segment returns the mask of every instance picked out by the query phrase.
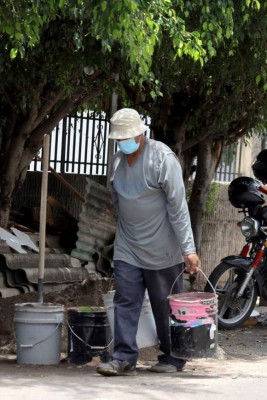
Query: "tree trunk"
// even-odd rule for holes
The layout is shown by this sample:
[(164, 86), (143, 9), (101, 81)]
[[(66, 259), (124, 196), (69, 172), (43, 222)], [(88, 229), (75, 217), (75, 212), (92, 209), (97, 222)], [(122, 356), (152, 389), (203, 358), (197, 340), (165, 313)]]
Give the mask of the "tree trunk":
[(20, 161), (23, 153), (23, 148), (25, 140), (21, 134), (21, 133), (16, 132), (16, 136), (13, 136), (11, 144), (6, 152), (2, 163), (0, 167), (0, 227), (6, 227), (8, 223), (9, 219), (9, 215), (12, 198), (12, 194), (14, 190), (19, 174), (18, 167)]
[(197, 251), (199, 251), (202, 238), (202, 220), (205, 210), (206, 203), (209, 191), (210, 185), (221, 157), (223, 146), (223, 142), (221, 139), (214, 142), (212, 139), (208, 140), (207, 139), (199, 144), (198, 149), (197, 167), (196, 174), (189, 203), (189, 209), (191, 218), (191, 222)]
[[(28, 167), (33, 158), (37, 155), (43, 143), (43, 138), (45, 134), (50, 133), (60, 120), (79, 106), (85, 103), (90, 99), (98, 96), (102, 91), (102, 87), (96, 87), (91, 91), (87, 92), (82, 88), (77, 88), (75, 92), (63, 101), (56, 111), (47, 118), (42, 106), (39, 110), (33, 109), (29, 110), (28, 114), (23, 123), (18, 120), (14, 125), (12, 131), (8, 135), (8, 140), (5, 145), (0, 166), (0, 226), (5, 228), (8, 224), (13, 192), (16, 186), (21, 185), (25, 179)], [(45, 112), (52, 112), (46, 104)], [(50, 101), (50, 106), (54, 107), (54, 102)], [(58, 101), (58, 97), (55, 99)]]

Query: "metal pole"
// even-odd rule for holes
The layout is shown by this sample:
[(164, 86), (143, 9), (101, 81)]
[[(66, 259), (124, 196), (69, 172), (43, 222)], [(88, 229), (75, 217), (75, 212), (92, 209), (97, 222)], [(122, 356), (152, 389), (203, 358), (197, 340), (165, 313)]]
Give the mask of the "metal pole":
[(50, 135), (46, 134), (44, 137), (43, 156), (43, 165), (42, 180), (41, 195), (40, 214), (39, 237), (39, 255), (38, 278), (38, 302), (43, 304), (43, 288), (44, 278), (45, 256), (45, 252), (46, 230), (46, 221), (47, 199), (48, 173), (49, 156), (50, 142)]

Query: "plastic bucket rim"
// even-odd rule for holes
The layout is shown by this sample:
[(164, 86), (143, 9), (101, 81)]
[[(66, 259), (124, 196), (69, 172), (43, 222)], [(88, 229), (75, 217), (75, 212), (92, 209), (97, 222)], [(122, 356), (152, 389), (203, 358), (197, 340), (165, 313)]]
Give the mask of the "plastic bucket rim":
[[(168, 295), (166, 299), (178, 302), (191, 303), (195, 303), (200, 301), (204, 301), (217, 300), (218, 296), (216, 294), (207, 292), (188, 292), (187, 293), (183, 293)], [(192, 297), (192, 293), (199, 295), (201, 294), (206, 296), (199, 296), (199, 298), (193, 299)], [(191, 299), (190, 297), (191, 295)]]
[(37, 315), (43, 315), (43, 317), (47, 318), (48, 316), (57, 315), (64, 315), (65, 311), (64, 306), (62, 305), (57, 305), (41, 307), (36, 306), (32, 307), (33, 306), (28, 306), (29, 303), (25, 303), (26, 307), (23, 302), (22, 307), (19, 303), (19, 306), (15, 305), (14, 310), (14, 315), (18, 315), (23, 316), (29, 318), (31, 315), (33, 319)]
[(25, 303), (15, 303), (15, 306), (42, 306), (40, 307), (45, 306), (63, 306), (62, 304), (54, 303), (49, 303), (33, 302), (27, 302)]
[[(69, 313), (71, 312), (79, 314), (97, 314), (106, 313), (105, 307), (103, 306), (88, 306), (88, 310), (85, 310), (85, 307), (87, 306), (73, 306), (75, 307), (71, 307), (67, 308), (67, 312)], [(83, 310), (78, 309), (80, 308), (83, 308)]]

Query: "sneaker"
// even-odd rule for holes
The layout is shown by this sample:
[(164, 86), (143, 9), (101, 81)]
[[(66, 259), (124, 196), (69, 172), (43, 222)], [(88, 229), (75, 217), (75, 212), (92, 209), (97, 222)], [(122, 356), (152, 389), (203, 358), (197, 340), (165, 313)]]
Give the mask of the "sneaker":
[(137, 368), (126, 361), (114, 360), (113, 360), (107, 363), (102, 363), (96, 368), (96, 372), (102, 375), (107, 376), (133, 376), (137, 374), (136, 369)]
[(175, 372), (182, 371), (186, 363), (184, 360), (184, 363), (181, 363), (181, 366), (177, 366), (160, 361), (149, 369), (147, 370), (151, 372), (162, 373), (173, 373)]

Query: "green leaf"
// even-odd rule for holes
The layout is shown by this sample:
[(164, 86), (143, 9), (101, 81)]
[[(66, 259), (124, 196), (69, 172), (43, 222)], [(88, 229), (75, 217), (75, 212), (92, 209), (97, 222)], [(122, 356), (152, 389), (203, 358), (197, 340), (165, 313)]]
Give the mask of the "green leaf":
[(15, 37), (19, 42), (23, 37), (23, 34), (19, 32), (16, 32)]
[(112, 30), (112, 35), (115, 40), (121, 37), (121, 31), (117, 29), (116, 28), (113, 32)]
[(257, 86), (262, 79), (262, 76), (261, 75), (257, 75), (256, 80), (256, 81)]
[(260, 10), (261, 6), (259, 1), (257, 0), (253, 0), (253, 7), (258, 10)]
[(15, 26), (16, 30), (20, 32), (21, 30), (21, 26), (19, 22), (16, 22)]
[(153, 29), (154, 23), (150, 18), (146, 18), (146, 22), (149, 28), (152, 29)]
[(12, 61), (14, 58), (16, 58), (18, 51), (18, 49), (16, 48), (12, 48), (10, 51), (10, 57)]
[(107, 3), (108, 2), (104, 1), (102, 2), (101, 3), (101, 8), (104, 13), (107, 7)]
[(228, 39), (232, 36), (233, 32), (229, 29), (227, 27), (226, 31), (226, 35), (225, 33), (227, 39)]
[(215, 26), (211, 23), (209, 23), (209, 30), (212, 31), (213, 31), (214, 27)]

